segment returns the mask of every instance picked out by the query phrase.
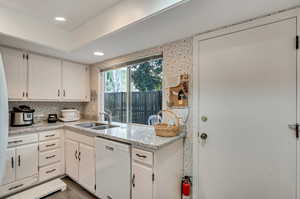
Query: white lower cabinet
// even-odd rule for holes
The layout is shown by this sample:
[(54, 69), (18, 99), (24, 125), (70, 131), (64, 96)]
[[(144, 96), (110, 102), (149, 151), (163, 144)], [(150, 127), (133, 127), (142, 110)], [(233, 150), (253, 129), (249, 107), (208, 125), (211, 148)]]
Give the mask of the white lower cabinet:
[[(66, 134), (67, 139), (65, 141), (65, 146), (66, 174), (82, 186), (89, 191), (93, 193), (95, 192), (95, 151), (94, 142), (88, 140), (95, 139), (88, 136), (81, 135), (74, 132), (67, 131)], [(69, 139), (72, 135), (76, 135), (71, 137), (75, 140)]]
[[(33, 143), (31, 144), (27, 144), (13, 147), (8, 149), (6, 160), (6, 168), (4, 180), (1, 182), (0, 191), (0, 197), (18, 191), (27, 187), (37, 182), (38, 170), (38, 143)], [(23, 136), (19, 139), (25, 140), (27, 136)], [(33, 136), (32, 142), (37, 142), (37, 138), (36, 141)], [(18, 139), (20, 138), (15, 137), (10, 140)]]
[(79, 145), (80, 152), (79, 150), (79, 158), (78, 156), (79, 162), (79, 173), (78, 171), (79, 176), (78, 180), (81, 185), (90, 191), (93, 192), (95, 191), (95, 148), (81, 143)]
[(152, 180), (153, 174), (153, 168), (149, 166), (140, 163), (134, 162), (133, 161), (132, 168), (132, 174), (133, 172), (132, 181), (132, 198), (135, 199), (139, 199), (141, 198), (146, 199), (152, 199), (153, 197), (153, 178)]
[(181, 179), (183, 175), (183, 140), (179, 140), (158, 150), (153, 151), (149, 151), (133, 148), (132, 151), (132, 199), (181, 199)]
[(21, 179), (32, 176), (38, 173), (38, 144), (29, 144), (31, 145), (27, 145), (21, 146), (16, 148), (16, 163), (17, 161), (16, 168), (16, 180)]
[(60, 165), (61, 164), (58, 163), (54, 164), (40, 168), (39, 173), (39, 180), (40, 182), (56, 177), (61, 174)]
[(64, 174), (64, 145), (63, 147), (64, 139), (64, 134), (63, 130), (59, 129), (58, 130), (44, 131), (39, 133), (39, 182), (42, 182), (59, 176)]
[(67, 139), (65, 142), (65, 151), (66, 169), (66, 174), (73, 179), (73, 180), (78, 181), (78, 170), (79, 172), (78, 156), (79, 145), (78, 142), (77, 142), (70, 140)]
[(2, 183), (3, 184), (7, 184), (13, 182), (15, 179), (16, 172), (15, 171), (15, 149), (13, 148), (9, 149), (8, 148), (6, 159), (6, 170), (4, 174), (4, 179)]

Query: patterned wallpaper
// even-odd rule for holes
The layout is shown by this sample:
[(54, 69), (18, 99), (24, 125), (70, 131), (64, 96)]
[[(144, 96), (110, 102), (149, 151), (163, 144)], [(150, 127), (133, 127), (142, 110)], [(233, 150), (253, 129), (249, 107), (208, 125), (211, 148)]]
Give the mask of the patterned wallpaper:
[[(97, 118), (98, 112), (101, 111), (102, 103), (102, 98), (100, 90), (101, 90), (101, 75), (99, 75), (99, 68), (108, 68), (114, 65), (138, 59), (142, 57), (150, 56), (156, 54), (163, 53), (163, 97), (163, 106), (166, 107), (168, 96), (167, 88), (178, 84), (180, 74), (185, 73), (190, 74), (191, 79), (193, 58), (192, 56), (193, 52), (192, 48), (193, 40), (191, 37), (186, 39), (180, 40), (157, 47), (133, 53), (123, 56), (115, 58), (99, 63), (95, 64), (91, 66), (91, 81), (92, 95), (93, 101), (89, 103), (85, 106), (85, 114), (89, 119), (93, 119)], [(187, 131), (188, 133), (187, 138), (185, 141), (184, 151), (185, 163), (184, 167), (186, 175), (192, 175), (192, 130), (191, 115), (187, 123)], [(192, 98), (190, 94), (189, 100), (189, 104), (192, 104)], [(192, 83), (191, 81), (190, 91), (192, 91)]]

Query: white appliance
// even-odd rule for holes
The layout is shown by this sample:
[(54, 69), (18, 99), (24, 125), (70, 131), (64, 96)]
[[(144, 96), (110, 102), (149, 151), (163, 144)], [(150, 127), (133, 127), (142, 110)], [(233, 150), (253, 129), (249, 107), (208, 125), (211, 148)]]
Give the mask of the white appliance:
[(131, 189), (131, 166), (130, 155), (131, 149), (130, 145), (125, 144), (101, 138), (96, 138), (96, 194), (99, 198), (106, 199), (130, 199)]
[(80, 112), (78, 110), (74, 109), (63, 109), (65, 110), (61, 110), (61, 116), (63, 117), (58, 118), (62, 121), (65, 122), (69, 122), (76, 121), (80, 120)]
[(5, 163), (6, 152), (8, 140), (8, 127), (9, 123), (8, 112), (8, 99), (6, 82), (3, 59), (1, 52), (0, 54), (0, 182), (1, 182), (4, 175)]

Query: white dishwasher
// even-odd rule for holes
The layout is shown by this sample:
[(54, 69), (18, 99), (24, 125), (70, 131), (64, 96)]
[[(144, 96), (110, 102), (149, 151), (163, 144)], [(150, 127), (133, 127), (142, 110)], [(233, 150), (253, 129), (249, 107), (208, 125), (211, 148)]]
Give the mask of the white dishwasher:
[(125, 144), (97, 137), (96, 140), (96, 195), (101, 199), (130, 199), (131, 189), (131, 160), (130, 145)]

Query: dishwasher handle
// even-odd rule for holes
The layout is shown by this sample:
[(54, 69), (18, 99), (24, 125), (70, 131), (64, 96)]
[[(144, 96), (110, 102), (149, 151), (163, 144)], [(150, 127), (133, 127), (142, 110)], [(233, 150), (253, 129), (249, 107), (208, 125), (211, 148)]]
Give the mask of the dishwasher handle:
[(109, 146), (105, 145), (105, 149), (109, 151), (114, 151), (114, 147)]

